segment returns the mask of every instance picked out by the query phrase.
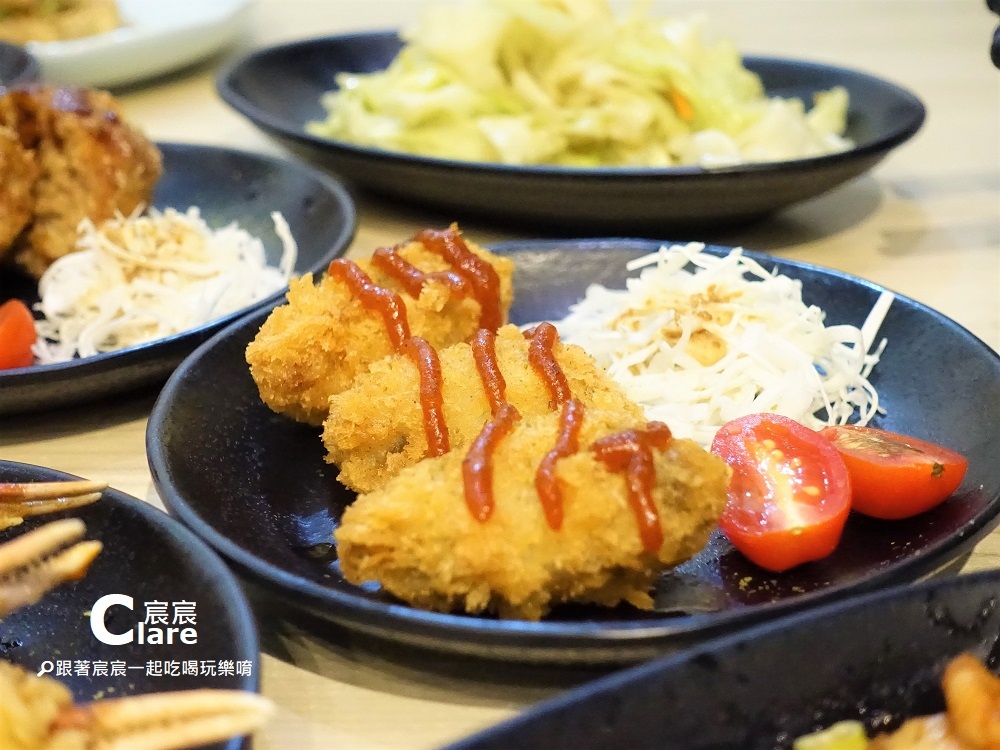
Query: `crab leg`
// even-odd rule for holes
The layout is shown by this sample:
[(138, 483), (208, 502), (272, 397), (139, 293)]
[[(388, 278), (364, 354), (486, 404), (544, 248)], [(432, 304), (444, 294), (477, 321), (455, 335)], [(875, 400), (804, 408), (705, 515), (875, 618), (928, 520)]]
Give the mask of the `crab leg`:
[(84, 523), (78, 519), (66, 519), (45, 525), (0, 546), (0, 618), (24, 605), (31, 604), (58, 584), (83, 577), (90, 564), (103, 547), (98, 541), (81, 541), (86, 531)]
[(89, 504), (99, 499), (102, 491), (107, 488), (108, 484), (84, 480), (71, 480), (69, 481), (14, 483), (0, 483), (0, 529), (20, 524), (26, 517), (76, 508)]
[(75, 705), (70, 691), (58, 681), (36, 675), (12, 664), (0, 661), (0, 747), (7, 750), (180, 750), (247, 734), (260, 727), (273, 711), (273, 703), (254, 693), (231, 690), (202, 689), (113, 699)]
[(86, 746), (95, 750), (180, 750), (247, 734), (260, 727), (273, 712), (273, 704), (267, 699), (253, 693), (231, 690), (200, 689), (105, 700), (64, 709), (53, 722), (51, 730), (56, 737), (62, 731), (82, 731), (92, 744)]

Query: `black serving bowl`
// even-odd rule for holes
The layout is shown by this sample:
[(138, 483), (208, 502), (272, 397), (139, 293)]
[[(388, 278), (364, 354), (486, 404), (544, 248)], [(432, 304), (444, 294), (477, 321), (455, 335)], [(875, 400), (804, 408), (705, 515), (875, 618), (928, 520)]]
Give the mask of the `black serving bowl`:
[(397, 200), (438, 208), (462, 217), (479, 216), (509, 222), (583, 231), (645, 233), (695, 229), (749, 221), (829, 190), (865, 172), (918, 131), (925, 117), (924, 107), (913, 94), (889, 82), (858, 71), (803, 61), (764, 57), (745, 57), (745, 65), (760, 76), (769, 95), (810, 99), (813, 93), (839, 84), (847, 88), (851, 101), (846, 135), (857, 145), (842, 153), (783, 162), (750, 164), (710, 170), (697, 167), (655, 168), (579, 168), (548, 166), (516, 166), (440, 159), (386, 151), (319, 137), (306, 132), (305, 123), (326, 118), (319, 98), (335, 86), (334, 76), (341, 72), (373, 72), (385, 68), (403, 45), (395, 31), (375, 31), (300, 41), (257, 50), (232, 64), (217, 76), (218, 93), (231, 106), (302, 157), (333, 170), (354, 183)]
[[(538, 622), (505, 621), (490, 617), (432, 613), (412, 608), (373, 586), (357, 586), (345, 581), (337, 564), (332, 535), (344, 509), (356, 496), (336, 481), (337, 468), (326, 463), (318, 430), (273, 412), (261, 402), (243, 355), (267, 314), (262, 311), (227, 328), (197, 350), (170, 378), (154, 408), (147, 427), (147, 451), (155, 487), (169, 510), (243, 572), (292, 606), (371, 635), (408, 644), (494, 659), (571, 664), (620, 663), (649, 658), (769, 619), (901, 581), (912, 581), (960, 560), (1000, 519), (1000, 356), (956, 323), (908, 298), (896, 297), (879, 332), (890, 341), (871, 379), (887, 412), (875, 426), (928, 439), (963, 453), (971, 462), (965, 481), (953, 497), (932, 511), (906, 521), (884, 522), (853, 515), (834, 555), (778, 575), (758, 568), (733, 549), (718, 531), (696, 557), (661, 576), (653, 592), (656, 608), (648, 613), (630, 607), (562, 606)], [(560, 318), (591, 282), (623, 288), (626, 261), (656, 249), (660, 243), (635, 240), (577, 240), (509, 243), (491, 248), (515, 260), (513, 323)], [(748, 253), (765, 266), (802, 281), (804, 301), (827, 310), (827, 324), (862, 324), (882, 290), (875, 285), (829, 269)]]
[(1000, 655), (1000, 571), (898, 587), (830, 605), (699, 645), (682, 653), (613, 675), (546, 701), (513, 720), (449, 746), (447, 750), (549, 750), (554, 748), (656, 750), (774, 750), (791, 747), (793, 739), (845, 719), (861, 721), (870, 735), (894, 729), (906, 718), (943, 711), (945, 705), (939, 684), (943, 665), (962, 652), (973, 653), (996, 672)]
[(0, 41), (0, 93), (7, 89), (13, 88), (38, 81), (41, 76), (41, 69), (36, 59), (22, 46)]

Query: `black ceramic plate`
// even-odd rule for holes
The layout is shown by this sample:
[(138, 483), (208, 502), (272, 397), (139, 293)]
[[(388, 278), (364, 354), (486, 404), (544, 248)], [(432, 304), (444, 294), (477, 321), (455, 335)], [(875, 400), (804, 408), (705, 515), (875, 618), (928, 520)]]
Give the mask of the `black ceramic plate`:
[[(335, 481), (336, 469), (324, 463), (318, 431), (274, 414), (261, 404), (244, 359), (244, 350), (267, 314), (262, 312), (221, 332), (181, 366), (165, 387), (148, 423), (147, 446), (154, 482), (169, 510), (230, 560), (296, 605), (346, 625), (396, 640), (496, 658), (574, 662), (621, 661), (646, 658), (752, 622), (930, 572), (962, 555), (997, 523), (1000, 496), (1000, 356), (955, 323), (911, 300), (896, 298), (880, 331), (890, 343), (872, 378), (888, 414), (879, 425), (950, 446), (970, 458), (967, 480), (950, 501), (913, 520), (889, 523), (852, 517), (839, 548), (831, 557), (778, 576), (752, 566), (719, 535), (692, 560), (660, 578), (655, 599), (660, 610), (645, 614), (630, 608), (563, 607), (539, 623), (507, 622), (481, 617), (426, 613), (398, 603), (379, 591), (344, 583), (334, 563), (309, 557), (315, 545), (329, 543), (340, 513), (353, 496)], [(660, 245), (649, 241), (585, 240), (511, 244), (496, 248), (516, 261), (514, 323), (561, 317), (592, 281), (622, 288), (625, 262)], [(831, 270), (750, 254), (803, 282), (805, 300), (827, 309), (829, 322), (862, 324), (881, 288)], [(690, 614), (669, 614), (679, 608)]]
[[(298, 244), (297, 274), (321, 270), (346, 250), (354, 234), (356, 219), (353, 203), (345, 189), (334, 180), (295, 163), (259, 154), (217, 147), (170, 143), (158, 144), (163, 154), (164, 172), (152, 199), (156, 208), (199, 206), (206, 222), (215, 229), (234, 221), (265, 243), (270, 263), (276, 264), (282, 249), (269, 214), (276, 210), (282, 212)], [(283, 296), (283, 290), (253, 305), (195, 329), (143, 345), (66, 362), (0, 372), (0, 415), (46, 409), (110, 395), (163, 381), (181, 360), (212, 334), (244, 313), (271, 305)], [(0, 274), (0, 302), (15, 296), (30, 304), (39, 300), (34, 281), (5, 269)]]
[(26, 51), (22, 46), (0, 41), (0, 94), (3, 90), (37, 81), (40, 77), (40, 68), (35, 58)]
[(988, 572), (892, 589), (830, 605), (700, 645), (684, 653), (628, 670), (559, 696), (502, 725), (450, 746), (448, 750), (554, 749), (595, 750), (602, 748), (713, 750), (773, 750), (790, 747), (794, 738), (845, 719), (863, 721), (870, 735), (895, 728), (905, 718), (939, 712), (944, 709), (939, 680), (944, 663), (965, 650), (986, 661), (996, 671), (1000, 657), (999, 571)]
[[(259, 645), (253, 615), (236, 580), (220, 559), (187, 529), (157, 509), (117, 491), (108, 489), (97, 503), (75, 511), (30, 519), (20, 526), (0, 532), (0, 542), (5, 542), (28, 530), (69, 515), (83, 519), (87, 526), (87, 538), (101, 541), (104, 547), (83, 580), (56, 588), (37, 603), (17, 611), (0, 622), (0, 657), (37, 672), (45, 661), (72, 661), (73, 676), (57, 678), (69, 687), (78, 701), (145, 693), (208, 687), (256, 691), (259, 679)], [(98, 598), (110, 594), (133, 596), (134, 612), (117, 605), (109, 610), (106, 620), (110, 632), (123, 633), (145, 617), (145, 602), (166, 602), (168, 617), (172, 617), (174, 602), (195, 602), (197, 643), (188, 645), (105, 645), (94, 638), (88, 615)], [(0, 482), (51, 481), (73, 478), (66, 474), (28, 464), (0, 461)], [(147, 662), (174, 662), (199, 661), (198, 675), (147, 676)], [(223, 661), (244, 662), (240, 675), (210, 676), (201, 676), (202, 663)], [(111, 661), (125, 662), (126, 676), (111, 676)], [(93, 675), (93, 662), (107, 661), (108, 675)], [(242, 745), (238, 739), (215, 747), (235, 750)], [(78, 662), (87, 662), (88, 675), (76, 674)]]
[(770, 95), (801, 97), (810, 102), (812, 93), (838, 84), (847, 87), (851, 100), (847, 135), (858, 145), (841, 154), (778, 163), (749, 165), (708, 171), (697, 167), (651, 169), (598, 168), (589, 169), (462, 162), (394, 153), (316, 137), (305, 132), (305, 122), (326, 118), (319, 97), (333, 87), (337, 72), (371, 72), (385, 68), (402, 46), (395, 32), (381, 31), (300, 41), (256, 51), (232, 65), (218, 76), (218, 90), (227, 103), (303, 157), (330, 168), (362, 186), (401, 200), (441, 208), (463, 216), (477, 215), (543, 226), (601, 231), (676, 230), (752, 219), (824, 192), (865, 171), (918, 130), (924, 118), (924, 108), (916, 97), (895, 85), (857, 71), (806, 62), (760, 57), (746, 57), (745, 65), (760, 75)]

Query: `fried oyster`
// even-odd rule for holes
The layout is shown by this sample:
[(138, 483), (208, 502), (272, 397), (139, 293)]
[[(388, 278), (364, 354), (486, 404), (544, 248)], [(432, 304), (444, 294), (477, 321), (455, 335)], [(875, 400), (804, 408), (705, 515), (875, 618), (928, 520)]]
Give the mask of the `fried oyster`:
[[(394, 354), (372, 365), (367, 372), (360, 374), (349, 389), (330, 398), (330, 412), (324, 423), (323, 441), (328, 451), (328, 461), (340, 467), (339, 481), (357, 492), (372, 492), (404, 468), (425, 458), (428, 447), (420, 401), (422, 382), (418, 368), (406, 354)], [(477, 368), (476, 346), (460, 342), (440, 351), (442, 414), (452, 449), (468, 446), (491, 416), (490, 402)], [(529, 354), (531, 343), (515, 325), (501, 327), (491, 342), (505, 389), (505, 398), (524, 416), (551, 412), (554, 406), (545, 382), (532, 367)], [(552, 355), (565, 377), (568, 388), (589, 407), (622, 412), (638, 420), (643, 413), (580, 347), (553, 341)]]
[[(494, 276), (497, 325), (505, 323), (512, 296), (513, 262), (464, 240), (456, 226), (444, 231), (426, 230), (396, 248), (383, 248), (370, 259), (335, 261), (331, 269), (350, 269), (353, 279), (328, 273), (317, 285), (309, 274), (290, 283), (286, 304), (273, 310), (246, 351), (246, 359), (263, 401), (274, 411), (317, 426), (327, 417), (330, 397), (348, 388), (359, 373), (394, 351), (390, 328), (379, 311), (365, 304), (349, 281), (376, 285), (383, 295), (396, 295), (400, 308), (394, 322), (404, 321), (409, 335), (420, 336), (436, 349), (469, 339), (484, 322), (485, 306), (459, 279), (446, 251), (455, 251), (467, 266), (478, 264), (480, 271)], [(420, 280), (411, 287), (379, 262), (388, 258), (406, 269), (403, 273)]]
[[(538, 620), (557, 604), (571, 601), (613, 606), (623, 601), (647, 610), (654, 605), (649, 592), (657, 576), (666, 568), (680, 563), (703, 549), (725, 504), (729, 472), (724, 462), (689, 440), (671, 440), (665, 426), (658, 424), (659, 446), (650, 450), (649, 467), (653, 474), (644, 517), (633, 507), (634, 472), (616, 470), (600, 459), (595, 443), (638, 435), (652, 426), (627, 413), (586, 409), (578, 439), (579, 449), (555, 461), (554, 475), (561, 499), (561, 516), (556, 524), (539, 497), (539, 468), (557, 441), (570, 409), (583, 409), (581, 402), (573, 400), (561, 412), (521, 418), (493, 447), (489, 483), (496, 505), (486, 519), (470, 510), (468, 467), (480, 460), (461, 449), (407, 467), (378, 491), (361, 496), (347, 508), (335, 533), (341, 572), (355, 585), (374, 580), (394, 595), (418, 607), (438, 611), (495, 612), (502, 617)], [(627, 439), (621, 447), (628, 454)]]

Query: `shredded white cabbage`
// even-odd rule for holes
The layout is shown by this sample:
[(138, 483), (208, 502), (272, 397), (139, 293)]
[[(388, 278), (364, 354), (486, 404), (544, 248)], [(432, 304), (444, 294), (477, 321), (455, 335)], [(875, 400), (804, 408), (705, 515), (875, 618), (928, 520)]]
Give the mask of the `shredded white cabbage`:
[(164, 211), (151, 210), (145, 215), (118, 216), (97, 227), (87, 219), (80, 223), (77, 250), (58, 259), (46, 270), (39, 283), (40, 302), (34, 306), (45, 317), (35, 323), (39, 338), (33, 350), (40, 364), (58, 362), (138, 345), (188, 330), (240, 309), (281, 290), (288, 282), (296, 261), (297, 247), (286, 222), (279, 212), (270, 214), (284, 251), (277, 268), (268, 265), (263, 242), (234, 223), (213, 231), (202, 218), (196, 206), (183, 213), (169, 207)]
[(648, 0), (636, 3), (629, 12), (618, 17), (606, 0), (479, 0), (428, 5), (418, 24), (404, 33), (406, 46), (386, 70), (367, 74), (344, 73), (336, 77), (337, 89), (322, 97), (328, 118), (305, 125), (311, 134), (388, 150), (467, 161), (575, 166), (665, 167), (697, 164), (708, 168), (815, 156), (845, 150), (853, 144), (844, 137), (849, 97), (843, 86), (816, 93), (810, 106), (797, 98), (767, 98), (759, 77), (744, 67), (736, 46), (727, 40), (709, 42), (703, 35), (704, 15), (689, 20), (652, 17)]
[(825, 311), (803, 302), (801, 282), (765, 269), (737, 248), (722, 258), (703, 252), (703, 243), (667, 247), (631, 262), (627, 270), (643, 269), (638, 277), (628, 279), (626, 290), (612, 290), (593, 284), (565, 319), (556, 323), (562, 339), (585, 348), (645, 411), (647, 419), (664, 421), (676, 436), (689, 437), (708, 447), (719, 427), (731, 419), (751, 413), (768, 412), (786, 415), (813, 429), (829, 424), (866, 423), (880, 410), (878, 394), (867, 378), (887, 343), (884, 339), (872, 350), (875, 337), (894, 296), (883, 291), (861, 329), (850, 325), (824, 326)]

